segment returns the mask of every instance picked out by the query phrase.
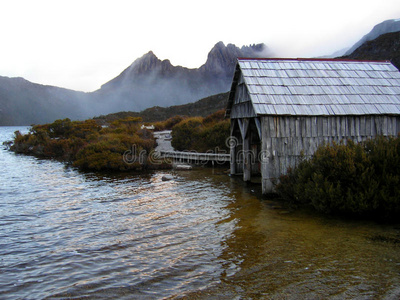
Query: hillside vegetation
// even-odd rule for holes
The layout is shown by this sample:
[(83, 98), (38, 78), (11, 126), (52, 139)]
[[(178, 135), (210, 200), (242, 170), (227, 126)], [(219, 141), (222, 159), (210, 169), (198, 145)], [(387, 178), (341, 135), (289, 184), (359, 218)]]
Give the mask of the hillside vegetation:
[(399, 70), (400, 68), (400, 31), (396, 32), (384, 34), (373, 40), (367, 42), (362, 45), (349, 55), (342, 57), (345, 58), (361, 60), (388, 60), (392, 62)]
[(158, 106), (147, 109), (141, 112), (121, 112), (104, 115), (94, 118), (99, 124), (107, 124), (119, 119), (130, 117), (140, 117), (143, 121), (148, 123), (161, 122), (176, 116), (196, 116), (205, 117), (213, 113), (226, 107), (229, 93), (220, 93), (222, 94), (213, 95), (192, 103), (181, 105), (166, 107), (160, 107)]

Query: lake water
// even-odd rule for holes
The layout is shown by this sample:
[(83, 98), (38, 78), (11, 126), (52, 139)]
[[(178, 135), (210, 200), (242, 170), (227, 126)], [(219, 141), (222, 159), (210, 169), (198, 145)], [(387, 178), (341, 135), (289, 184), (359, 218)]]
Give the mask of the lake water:
[[(327, 299), (400, 299), (400, 227), (395, 225), (380, 225), (372, 222), (339, 220), (304, 211), (289, 211), (275, 202), (262, 198), (259, 185), (247, 186), (239, 179), (227, 176), (222, 169), (201, 168), (190, 171), (160, 171), (145, 174), (83, 173), (60, 162), (13, 154), (0, 147), (0, 299)], [(0, 127), (0, 141), (11, 139), (15, 129), (27, 130), (26, 128)], [(161, 181), (164, 174), (173, 174), (174, 180)]]

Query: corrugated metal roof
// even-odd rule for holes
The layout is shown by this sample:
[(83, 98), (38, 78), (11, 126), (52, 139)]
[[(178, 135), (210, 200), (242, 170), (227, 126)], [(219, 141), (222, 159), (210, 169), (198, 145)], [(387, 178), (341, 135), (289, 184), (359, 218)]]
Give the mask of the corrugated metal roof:
[[(249, 94), (252, 101), (254, 110), (257, 115), (273, 114), (280, 115), (349, 115), (372, 114), (400, 114), (400, 72), (389, 62), (384, 61), (378, 62), (335, 60), (323, 60), (269, 59), (238, 59), (237, 74), (242, 73)], [(228, 115), (233, 103), (231, 99), (228, 105)]]

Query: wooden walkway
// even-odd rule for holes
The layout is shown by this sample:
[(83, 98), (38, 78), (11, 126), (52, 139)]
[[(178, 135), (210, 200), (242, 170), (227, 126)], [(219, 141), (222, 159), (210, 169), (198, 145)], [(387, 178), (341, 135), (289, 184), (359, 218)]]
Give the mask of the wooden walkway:
[(193, 151), (175, 151), (171, 145), (171, 131), (163, 131), (161, 132), (154, 132), (154, 135), (157, 140), (158, 145), (155, 150), (160, 156), (160, 158), (172, 159), (175, 163), (176, 162), (199, 164), (205, 164), (209, 163), (214, 164), (224, 164), (230, 162), (230, 154), (201, 153)]
[(177, 151), (163, 151), (159, 151), (161, 157), (172, 159), (179, 162), (185, 162), (199, 164), (205, 164), (209, 163), (224, 164), (230, 162), (230, 154), (203, 153), (184, 151), (185, 152)]

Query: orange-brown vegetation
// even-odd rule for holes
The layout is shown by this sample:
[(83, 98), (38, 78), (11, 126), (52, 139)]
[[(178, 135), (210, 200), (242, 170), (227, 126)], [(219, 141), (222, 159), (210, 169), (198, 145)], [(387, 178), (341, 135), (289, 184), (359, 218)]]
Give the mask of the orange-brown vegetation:
[(185, 151), (183, 150), (202, 152), (217, 152), (221, 151), (228, 152), (229, 150), (226, 144), (226, 140), (229, 136), (230, 124), (229, 120), (224, 119), (225, 112), (224, 110), (220, 110), (204, 118), (202, 117), (193, 117), (184, 119), (175, 125), (172, 129), (172, 141), (171, 143), (174, 148), (179, 151)]
[[(18, 153), (30, 154), (38, 157), (47, 158), (53, 158), (72, 163), (73, 165), (82, 169), (97, 170), (116, 170), (120, 171), (131, 170), (141, 170), (145, 168), (160, 167), (151, 164), (147, 157), (154, 148), (156, 143), (151, 132), (145, 129), (140, 129), (141, 118), (127, 117), (127, 118), (114, 121), (106, 127), (99, 126), (94, 120), (78, 121), (72, 121), (68, 119), (58, 120), (50, 124), (33, 126), (28, 134), (22, 135), (18, 132), (15, 133), (14, 143), (10, 149)], [(129, 159), (126, 159), (128, 153)]]

